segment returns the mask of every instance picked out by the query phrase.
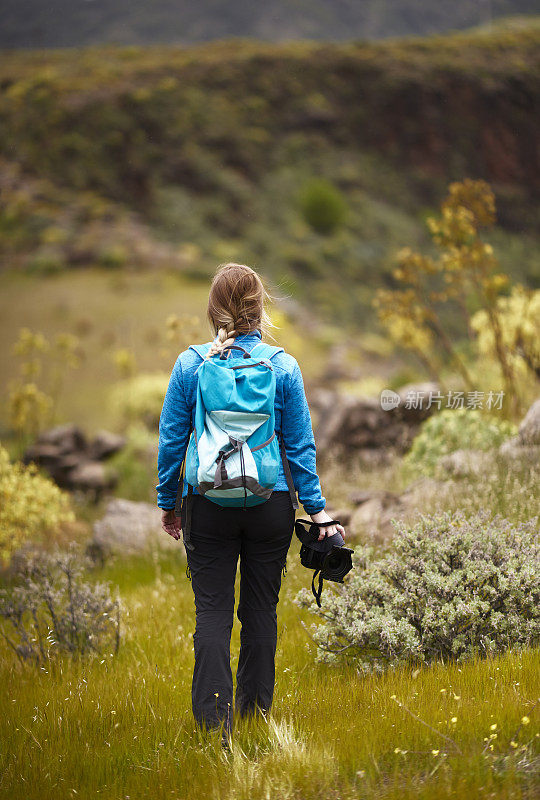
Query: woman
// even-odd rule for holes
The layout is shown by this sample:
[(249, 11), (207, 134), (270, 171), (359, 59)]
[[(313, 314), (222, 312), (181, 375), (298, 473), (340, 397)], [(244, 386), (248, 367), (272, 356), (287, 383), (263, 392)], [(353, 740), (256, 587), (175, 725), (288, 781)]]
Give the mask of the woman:
[[(237, 616), (242, 624), (234, 712), (239, 718), (256, 711), (268, 712), (273, 699), (277, 634), (277, 607), (282, 574), (293, 533), (295, 513), (282, 464), (274, 491), (267, 501), (247, 509), (223, 507), (194, 492), (191, 509), (191, 541), (195, 547), (186, 551), (196, 607), (196, 629), (193, 637), (195, 660), (192, 688), (192, 706), (195, 719), (201, 728), (224, 727), (230, 735), (233, 721), (233, 684), (230, 663), (230, 640), (234, 614), (234, 586), (239, 555), (241, 578)], [(281, 432), (295, 488), (306, 512), (316, 524), (330, 522), (316, 469), (316, 452), (309, 410), (299, 366), (292, 356), (281, 351), (271, 359), (276, 375), (275, 428)], [(196, 395), (196, 371), (202, 360), (192, 349), (180, 354), (173, 368), (160, 419), (159, 435), (157, 503), (162, 510), (162, 526), (175, 540), (180, 538), (185, 521), (185, 501), (179, 520), (174, 513), (181, 464), (185, 456)], [(263, 305), (268, 297), (258, 274), (248, 266), (230, 263), (219, 268), (211, 285), (208, 304), (208, 316), (216, 337), (210, 348), (209, 357), (235, 343), (250, 351), (259, 342), (269, 321)], [(345, 532), (340, 524), (322, 528), (319, 538)], [(187, 496), (187, 485), (184, 481), (183, 497)]]

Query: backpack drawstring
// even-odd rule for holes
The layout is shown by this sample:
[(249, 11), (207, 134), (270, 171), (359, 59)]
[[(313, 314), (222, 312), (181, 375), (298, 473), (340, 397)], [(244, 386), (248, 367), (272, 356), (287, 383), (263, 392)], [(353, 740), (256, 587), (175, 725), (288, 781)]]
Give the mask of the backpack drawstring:
[(245, 466), (243, 452), (243, 444), (239, 451), (241, 470), (242, 482), (244, 490), (244, 497), (243, 510), (246, 511), (247, 501), (247, 490), (246, 485)]

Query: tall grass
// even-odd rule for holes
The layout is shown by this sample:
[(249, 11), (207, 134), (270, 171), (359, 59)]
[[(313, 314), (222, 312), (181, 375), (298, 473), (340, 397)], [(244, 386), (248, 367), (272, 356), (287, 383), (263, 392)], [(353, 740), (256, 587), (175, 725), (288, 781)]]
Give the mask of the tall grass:
[[(300, 564), (296, 539), (290, 552), (280, 600), (274, 704), (268, 719), (236, 721), (230, 753), (222, 750), (217, 734), (202, 735), (196, 728), (191, 711), (194, 613), (192, 589), (185, 575), (182, 552), (114, 562), (95, 574), (119, 585), (126, 605), (125, 639), (119, 655), (83, 662), (62, 661), (38, 671), (19, 665), (2, 646), (0, 712), (2, 716), (0, 796), (13, 799), (70, 797), (224, 799), (293, 798), (368, 798), (533, 797), (535, 774), (535, 751), (538, 740), (538, 652), (529, 651), (459, 667), (437, 665), (419, 672), (404, 668), (381, 677), (360, 677), (353, 664), (331, 667), (314, 663), (314, 646), (309, 637), (310, 614), (293, 605), (292, 598), (311, 576)], [(236, 669), (239, 640), (238, 622), (233, 631), (231, 665)]]

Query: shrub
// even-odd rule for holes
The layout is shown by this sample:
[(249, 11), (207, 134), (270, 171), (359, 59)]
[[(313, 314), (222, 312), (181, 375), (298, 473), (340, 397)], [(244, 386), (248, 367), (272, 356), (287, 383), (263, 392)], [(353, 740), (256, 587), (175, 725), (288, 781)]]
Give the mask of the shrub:
[(538, 518), (516, 525), (483, 511), (469, 518), (459, 511), (425, 516), (413, 527), (398, 522), (398, 532), (388, 552), (374, 559), (372, 547), (357, 546), (354, 550), (352, 571), (338, 594), (328, 591), (322, 608), (318, 610), (309, 589), (302, 589), (294, 602), (309, 608), (325, 618), (325, 623), (315, 628), (314, 638), (318, 645), (317, 661), (336, 661), (341, 653), (353, 656), (364, 671), (378, 671), (404, 663), (422, 664), (440, 660), (464, 661), (472, 657), (498, 653), (515, 646), (529, 646), (540, 640), (540, 549), (538, 537)]
[(100, 250), (98, 262), (101, 266), (112, 269), (116, 269), (122, 267), (127, 263), (129, 256), (127, 249), (122, 244), (116, 244)]
[(85, 566), (90, 565), (88, 560), (72, 549), (68, 553), (54, 555), (42, 552), (22, 555), (16, 569), (17, 583), (12, 589), (0, 591), (0, 616), (5, 619), (11, 631), (1, 630), (2, 634), (19, 658), (41, 664), (46, 662), (56, 653), (66, 653), (72, 656), (83, 656), (90, 653), (101, 653), (104, 649), (118, 651), (120, 636), (120, 602), (111, 598), (109, 586), (103, 583), (89, 583), (83, 577)]
[(170, 376), (164, 373), (138, 374), (131, 379), (125, 380), (113, 387), (110, 399), (112, 407), (124, 422), (141, 422), (151, 430), (157, 430), (162, 407)]
[(126, 431), (126, 445), (108, 461), (108, 466), (115, 471), (119, 478), (117, 489), (117, 495), (127, 500), (155, 502), (154, 477), (158, 446), (158, 433), (149, 431), (142, 423), (132, 423)]
[[(484, 230), (493, 226), (496, 220), (495, 197), (490, 185), (481, 179), (450, 183), (448, 194), (442, 203), (440, 217), (427, 217), (427, 225), (434, 243), (440, 252), (435, 257), (415, 252), (409, 247), (402, 248), (397, 256), (398, 267), (392, 272), (399, 289), (378, 289), (373, 302), (380, 318), (395, 343), (413, 351), (431, 375), (442, 375), (442, 353), (460, 374), (464, 385), (470, 390), (478, 387), (478, 371), (464, 360), (462, 343), (457, 343), (448, 326), (448, 319), (454, 319), (458, 308), (467, 320), (467, 334), (481, 358), (486, 343), (500, 371), (503, 386), (513, 413), (518, 412), (523, 400), (516, 391), (517, 374), (512, 353), (520, 343), (504, 332), (505, 320), (500, 302), (511, 280), (501, 270), (491, 244), (483, 239)], [(481, 348), (472, 331), (481, 329), (485, 326), (490, 329)], [(475, 315), (477, 325), (473, 324), (469, 309), (479, 308)], [(448, 308), (455, 311), (448, 316)]]
[[(540, 370), (540, 290), (527, 289), (520, 285), (515, 285), (509, 295), (496, 298), (500, 329), (500, 336), (508, 353), (508, 358), (517, 380), (536, 378)], [(495, 363), (498, 361), (497, 348), (498, 343), (492, 328), (489, 324), (488, 313), (485, 309), (479, 309), (471, 319), (471, 327), (477, 334), (479, 357)]]
[(422, 425), (403, 461), (403, 469), (405, 473), (412, 471), (426, 475), (433, 475), (437, 463), (443, 456), (461, 449), (469, 449), (485, 451), (498, 447), (504, 440), (517, 433), (517, 428), (513, 423), (492, 417), (478, 409), (444, 409), (427, 419)]
[(19, 462), (11, 463), (7, 450), (0, 445), (0, 562), (9, 562), (14, 551), (27, 541), (40, 540), (64, 522), (73, 522), (75, 517), (70, 505), (70, 496), (64, 492), (49, 478), (40, 474), (37, 466), (32, 463), (26, 466)]
[(300, 206), (306, 222), (319, 233), (328, 234), (337, 229), (344, 221), (347, 210), (346, 202), (340, 191), (325, 179), (314, 179), (305, 186), (300, 195)]

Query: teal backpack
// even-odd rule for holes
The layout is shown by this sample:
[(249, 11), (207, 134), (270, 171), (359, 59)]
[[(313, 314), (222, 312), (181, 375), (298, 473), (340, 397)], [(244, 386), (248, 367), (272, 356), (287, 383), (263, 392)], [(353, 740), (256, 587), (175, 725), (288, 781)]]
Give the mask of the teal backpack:
[(198, 380), (194, 417), (184, 462), (181, 471), (175, 512), (179, 515), (185, 473), (188, 486), (185, 523), (183, 530), (185, 547), (195, 549), (190, 540), (192, 495), (194, 486), (200, 495), (221, 506), (246, 508), (265, 502), (271, 495), (278, 477), (280, 456), (294, 508), (298, 508), (294, 486), (281, 435), (275, 429), (274, 407), (276, 386), (275, 372), (270, 360), (284, 349), (260, 343), (249, 352), (235, 343), (207, 359), (210, 344), (190, 346), (203, 359), (196, 372)]

